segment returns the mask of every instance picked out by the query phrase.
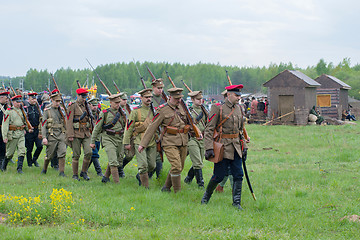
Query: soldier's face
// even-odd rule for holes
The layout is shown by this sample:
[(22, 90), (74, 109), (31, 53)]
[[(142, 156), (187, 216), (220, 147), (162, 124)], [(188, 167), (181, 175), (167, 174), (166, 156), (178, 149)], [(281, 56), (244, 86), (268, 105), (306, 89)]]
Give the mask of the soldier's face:
[(6, 96), (0, 96), (0, 103), (3, 104), (7, 103), (8, 99), (8, 97)]
[(202, 99), (200, 99), (192, 98), (193, 104), (197, 106), (200, 106), (202, 103)]
[(228, 94), (228, 98), (231, 103), (234, 104), (238, 104), (240, 99), (241, 99), (241, 96), (235, 95), (237, 94), (233, 92), (229, 92)]
[(54, 100), (56, 101), (52, 101), (52, 106), (53, 104), (54, 108), (58, 108), (60, 106), (61, 100)]
[(144, 105), (148, 106), (151, 102), (152, 97), (150, 96), (148, 97), (141, 97), (141, 100)]
[(163, 88), (164, 87), (153, 87), (153, 91), (154, 95), (158, 96), (162, 94)]
[(169, 98), (170, 103), (176, 106), (178, 106), (180, 103), (181, 98), (175, 98), (171, 96), (170, 95), (170, 100)]
[(121, 101), (117, 102), (110, 101), (110, 104), (111, 108), (116, 109), (118, 109), (120, 106), (120, 102)]
[(30, 101), (28, 102), (32, 105), (36, 104), (37, 99), (35, 98), (37, 97), (33, 98), (32, 96), (30, 96), (28, 101)]
[(127, 99), (120, 99), (120, 104), (121, 106), (125, 106), (127, 102)]
[(20, 108), (22, 104), (22, 103), (17, 101), (13, 101), (13, 106), (16, 108)]

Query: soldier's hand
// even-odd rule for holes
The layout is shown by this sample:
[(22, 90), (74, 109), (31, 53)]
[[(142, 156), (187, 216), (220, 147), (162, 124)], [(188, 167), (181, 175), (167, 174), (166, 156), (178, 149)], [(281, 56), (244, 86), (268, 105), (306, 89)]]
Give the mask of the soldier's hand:
[(8, 139), (3, 139), (3, 142), (6, 144), (8, 141)]
[(131, 149), (131, 145), (129, 144), (125, 145), (124, 147), (126, 150), (130, 150)]
[(205, 159), (208, 160), (213, 157), (215, 156), (214, 150), (212, 149), (208, 149), (207, 151), (206, 149), (205, 155)]
[(68, 139), (71, 143), (74, 139), (73, 137), (69, 137)]
[(42, 141), (43, 145), (47, 145), (48, 144), (48, 140), (45, 138), (43, 138)]
[(95, 144), (91, 143), (90, 146), (92, 149), (95, 149), (96, 145), (95, 147)]
[(31, 129), (29, 129), (29, 133), (32, 133), (34, 131), (31, 127)]
[(201, 134), (200, 134), (199, 138), (195, 138), (198, 140), (202, 140), (203, 139), (203, 135)]
[(144, 149), (144, 147), (140, 145), (139, 144), (138, 151), (139, 152), (141, 153)]

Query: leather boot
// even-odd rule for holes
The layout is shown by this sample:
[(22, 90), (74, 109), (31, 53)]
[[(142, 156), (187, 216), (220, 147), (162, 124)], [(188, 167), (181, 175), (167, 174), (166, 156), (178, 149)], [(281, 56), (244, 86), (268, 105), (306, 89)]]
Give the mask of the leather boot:
[(42, 146), (38, 148), (36, 148), (36, 149), (33, 156), (32, 163), (33, 163), (35, 167), (39, 167), (39, 165), (37, 161), (38, 158), (43, 148), (43, 146)]
[(212, 194), (214, 190), (218, 184), (218, 183), (212, 180), (210, 180), (205, 192), (202, 199), (201, 200), (201, 204), (207, 204), (210, 199)]
[(118, 169), (118, 173), (120, 178), (124, 178), (125, 176), (125, 174), (123, 170), (123, 166), (119, 166)]
[(123, 159), (123, 166), (121, 167), (125, 168), (125, 166), (132, 160), (130, 160), (125, 157)]
[(173, 187), (175, 193), (179, 192), (181, 189), (181, 175), (176, 175), (178, 176), (171, 176), (171, 180)]
[(231, 204), (239, 210), (243, 210), (241, 206), (241, 197), (242, 185), (242, 181), (238, 180), (239, 181), (234, 181), (233, 190), (233, 204)]
[(87, 172), (90, 162), (90, 160), (91, 159), (87, 158), (84, 157), (82, 166), (82, 170), (80, 174), (81, 175), (79, 176), (84, 178), (84, 180), (89, 181), (90, 179), (90, 177), (88, 177)]
[(0, 157), (0, 170), (3, 171), (3, 166), (2, 166), (5, 158), (4, 157)]
[(65, 166), (65, 158), (59, 158), (59, 176), (65, 177), (66, 176), (64, 172)]
[(189, 170), (187, 175), (184, 180), (185, 183), (190, 184), (192, 181), (194, 177), (194, 170), (192, 166)]
[(22, 169), (24, 160), (24, 156), (20, 156), (19, 158), (18, 156), (17, 171), (19, 174), (23, 174), (23, 173)]
[(140, 175), (138, 172), (136, 175), (136, 179), (138, 180), (139, 187), (140, 186), (142, 185)]
[(80, 181), (78, 174), (78, 167), (79, 163), (78, 159), (74, 159), (73, 158), (72, 163), (73, 176), (72, 178), (76, 180)]
[(200, 188), (204, 188), (204, 182), (202, 173), (202, 169), (195, 169), (194, 172), (195, 170), (195, 175), (197, 183)]
[(55, 169), (56, 170), (58, 170), (59, 165), (59, 161), (57, 157), (57, 154), (55, 158), (54, 156), (51, 160), (51, 167)]
[(50, 160), (45, 157), (43, 170), (41, 172), (42, 174), (46, 174), (47, 172), (48, 166), (50, 162)]
[(163, 167), (163, 163), (161, 161), (157, 161), (159, 162), (156, 162), (156, 166), (155, 170), (156, 174), (158, 180), (159, 178)]
[(160, 190), (163, 192), (171, 192), (171, 189), (170, 189), (172, 185), (171, 177), (170, 173), (168, 173), (165, 183), (162, 189)]
[(104, 176), (102, 172), (101, 167), (99, 162), (99, 158), (92, 158), (92, 160), (93, 164), (98, 176), (102, 176), (100, 177)]
[(32, 152), (30, 151), (26, 151), (26, 158), (28, 166), (28, 167), (32, 167)]
[(110, 167), (108, 164), (105, 172), (105, 175), (103, 177), (101, 181), (104, 183), (106, 183), (110, 181), (110, 178), (109, 178), (111, 174)]
[(143, 186), (148, 189), (149, 189), (149, 179), (147, 171), (146, 173), (144, 173), (140, 174), (140, 178), (142, 186)]
[(118, 184), (119, 182), (119, 177), (118, 168), (116, 167), (112, 167), (111, 165), (110, 169), (111, 175), (112, 173), (114, 183)]
[(2, 170), (5, 171), (6, 171), (8, 163), (9, 163), (11, 159), (10, 158), (6, 158), (6, 156), (2, 164)]

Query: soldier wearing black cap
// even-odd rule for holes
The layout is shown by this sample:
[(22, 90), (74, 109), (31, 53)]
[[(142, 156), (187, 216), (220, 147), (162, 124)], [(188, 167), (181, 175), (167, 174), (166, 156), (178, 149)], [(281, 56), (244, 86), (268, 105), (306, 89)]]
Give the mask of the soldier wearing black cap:
[(241, 89), (244, 85), (233, 85), (226, 87), (227, 97), (224, 104), (220, 105), (212, 104), (209, 121), (205, 130), (204, 139), (206, 152), (205, 153), (205, 158), (208, 159), (214, 156), (213, 143), (214, 139), (213, 138), (215, 129), (219, 131), (221, 142), (224, 146), (224, 151), (223, 160), (214, 164), (214, 169), (212, 178), (211, 178), (201, 201), (202, 204), (207, 204), (210, 199), (213, 192), (216, 187), (223, 179), (230, 167), (234, 182), (233, 187), (233, 206), (241, 210), (241, 193), (243, 176), (242, 161), (247, 152), (247, 148), (242, 133), (244, 122), (244, 117), (241, 112), (239, 104), (239, 101), (241, 97)]
[[(28, 100), (29, 104), (26, 108), (28, 119), (30, 123), (33, 128), (33, 132), (28, 132), (25, 134), (25, 138), (26, 154), (28, 166), (31, 167), (34, 163), (34, 166), (39, 167), (37, 160), (43, 148), (42, 142), (41, 138), (42, 140), (41, 129), (39, 132), (40, 124), (41, 121), (40, 116), (41, 114), (40, 109), (37, 104), (37, 94), (38, 93), (34, 92), (32, 93), (28, 93), (29, 98)], [(35, 143), (36, 149), (33, 156), (32, 155), (34, 145)]]
[[(10, 93), (4, 89), (1, 89), (0, 92), (0, 132), (1, 130), (4, 114), (5, 112), (8, 107), (8, 97)], [(0, 170), (4, 170), (2, 168), (2, 164), (5, 159), (6, 145), (3, 141), (2, 134), (0, 134)]]

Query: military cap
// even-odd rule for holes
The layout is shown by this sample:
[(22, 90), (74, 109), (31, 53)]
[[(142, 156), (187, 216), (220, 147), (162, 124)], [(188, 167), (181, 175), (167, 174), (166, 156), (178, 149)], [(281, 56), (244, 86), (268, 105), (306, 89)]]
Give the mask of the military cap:
[(50, 96), (52, 100), (52, 101), (61, 100), (62, 100), (61, 95), (59, 92), (56, 92)]
[(174, 87), (176, 88), (171, 88), (167, 90), (170, 94), (170, 96), (174, 97), (175, 98), (181, 98), (185, 95), (182, 94), (183, 88), (178, 88)]
[(59, 90), (57, 89), (53, 89), (55, 90), (51, 91), (51, 94), (59, 93)]
[(92, 99), (88, 100), (88, 104), (89, 103), (93, 105), (98, 105), (100, 100), (99, 98), (90, 98)]
[(50, 98), (49, 94), (45, 93), (44, 93), (41, 98), (42, 101), (48, 100)]
[(36, 96), (39, 95), (35, 92), (30, 92), (29, 91), (28, 96)]
[(87, 94), (88, 92), (88, 90), (84, 88), (78, 88), (76, 91), (77, 94), (79, 95), (83, 94)]
[(116, 93), (118, 94), (113, 94), (109, 96), (109, 100), (113, 102), (120, 102), (120, 99), (121, 93)]
[(227, 90), (223, 90), (225, 91), (221, 92), (221, 95), (226, 96), (227, 94)]
[(155, 87), (164, 87), (163, 80), (162, 78), (158, 78), (158, 79), (152, 81), (151, 85)]
[(10, 99), (13, 101), (21, 101), (22, 99), (22, 95), (16, 95)]
[(226, 92), (233, 92), (237, 94), (235, 95), (241, 95), (241, 90), (243, 87), (243, 85), (242, 84), (238, 85), (231, 85), (224, 88), (228, 91)]
[(11, 93), (7, 91), (2, 91), (1, 93), (0, 91), (0, 96), (9, 95)]
[(192, 98), (198, 99), (202, 99), (203, 97), (202, 95), (202, 91), (193, 91), (189, 93), (188, 92), (188, 96), (190, 96)]
[(139, 94), (143, 97), (149, 97), (150, 96), (151, 98), (152, 94), (152, 89), (150, 88), (146, 88), (148, 89), (144, 89), (138, 92), (138, 94)]
[(127, 92), (120, 92), (120, 98), (124, 100), (127, 100), (128, 98), (128, 97), (126, 93)]

